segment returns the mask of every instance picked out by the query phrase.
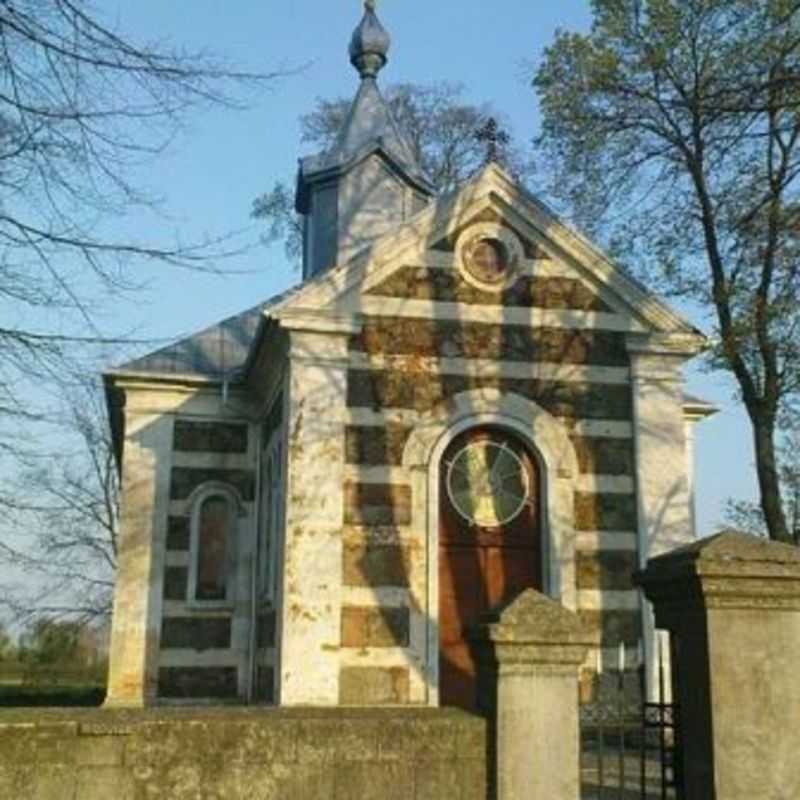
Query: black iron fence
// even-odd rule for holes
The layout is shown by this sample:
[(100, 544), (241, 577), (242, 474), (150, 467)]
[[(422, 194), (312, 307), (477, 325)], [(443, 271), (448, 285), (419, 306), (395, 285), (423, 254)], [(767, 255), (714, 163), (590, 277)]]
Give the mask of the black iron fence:
[(605, 670), (598, 668), (594, 683), (592, 699), (581, 706), (581, 770), (582, 800), (682, 800), (678, 753), (680, 744), (677, 708), (671, 701), (669, 686), (669, 654), (659, 641), (653, 699), (647, 699), (642, 658), (638, 657), (636, 665), (627, 666), (623, 649), (617, 669)]

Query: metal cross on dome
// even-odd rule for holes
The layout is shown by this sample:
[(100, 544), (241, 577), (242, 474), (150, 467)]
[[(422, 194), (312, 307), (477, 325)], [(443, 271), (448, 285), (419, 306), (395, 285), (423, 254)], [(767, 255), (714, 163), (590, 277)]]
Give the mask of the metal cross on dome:
[(474, 136), (477, 141), (486, 145), (486, 154), (483, 162), (487, 164), (500, 161), (502, 157), (504, 148), (510, 143), (510, 137), (508, 133), (500, 127), (497, 121), (494, 117), (489, 117), (484, 125), (475, 131)]

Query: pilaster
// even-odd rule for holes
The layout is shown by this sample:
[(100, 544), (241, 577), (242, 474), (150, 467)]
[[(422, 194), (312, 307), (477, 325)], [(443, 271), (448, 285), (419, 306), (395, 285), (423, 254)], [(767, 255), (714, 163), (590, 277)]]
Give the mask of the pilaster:
[(281, 315), (280, 322), (289, 337), (287, 383), (286, 502), (282, 584), (279, 695), (281, 705), (336, 705), (339, 700), (339, 651), (341, 640), (342, 571), (342, 538), (344, 511), (345, 458), (344, 453), (347, 386), (348, 338), (361, 328), (353, 319), (315, 312), (298, 311)]
[[(697, 344), (663, 335), (629, 336), (628, 347), (630, 355), (634, 438), (636, 457), (636, 479), (639, 564), (643, 565), (652, 557), (692, 541), (694, 536), (689, 478), (687, 471), (687, 449), (683, 394), (684, 383), (681, 368), (687, 357), (695, 352)], [(656, 633), (651, 609), (643, 603), (642, 612), (642, 638), (645, 658), (647, 695), (653, 698), (656, 685)]]
[(157, 691), (158, 656), (161, 620), (163, 568), (168, 513), (173, 424), (173, 416), (158, 414), (140, 414), (126, 412), (126, 435), (122, 464), (120, 525), (109, 662), (109, 676), (106, 706), (141, 707), (155, 702)]

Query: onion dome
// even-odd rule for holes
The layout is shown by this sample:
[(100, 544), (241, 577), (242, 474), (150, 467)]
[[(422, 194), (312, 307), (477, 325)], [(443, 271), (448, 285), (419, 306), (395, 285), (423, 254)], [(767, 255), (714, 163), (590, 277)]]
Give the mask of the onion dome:
[(358, 71), (362, 79), (374, 79), (387, 62), (387, 56), (391, 42), (391, 38), (379, 20), (375, 12), (375, 0), (366, 0), (365, 5), (365, 10), (363, 18), (353, 34), (349, 50), (351, 63)]

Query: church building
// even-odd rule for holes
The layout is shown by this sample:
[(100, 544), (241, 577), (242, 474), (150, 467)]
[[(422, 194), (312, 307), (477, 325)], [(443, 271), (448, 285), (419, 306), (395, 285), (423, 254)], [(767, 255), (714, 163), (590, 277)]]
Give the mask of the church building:
[(304, 228), (303, 281), (293, 289), (186, 339), (107, 372), (104, 379), (122, 486), (121, 533), (112, 627), (108, 705), (240, 702), (285, 705), (474, 705), (476, 660), (468, 630), (483, 615), (532, 586), (577, 612), (597, 633), (598, 649), (587, 662), (587, 669), (625, 648), (629, 664), (641, 649), (652, 658), (652, 620), (630, 578), (649, 556), (693, 540), (692, 428), (712, 407), (684, 395), (681, 367), (704, 346), (703, 335), (629, 276), (494, 163), (449, 195), (437, 195), (381, 94), (377, 76), (388, 60), (389, 38), (369, 2), (349, 49), (361, 83), (334, 148), (300, 162), (295, 203)]

